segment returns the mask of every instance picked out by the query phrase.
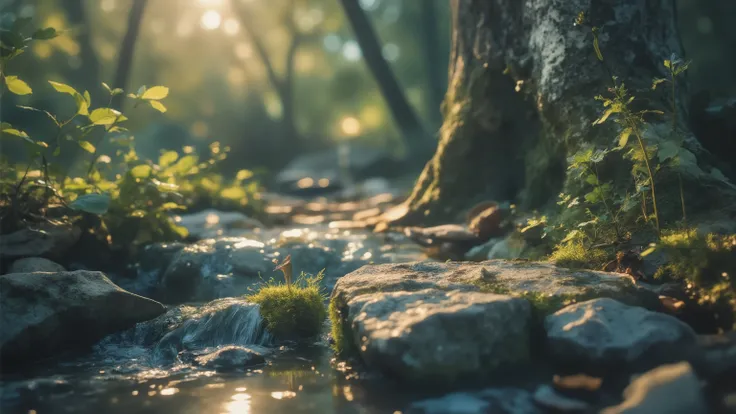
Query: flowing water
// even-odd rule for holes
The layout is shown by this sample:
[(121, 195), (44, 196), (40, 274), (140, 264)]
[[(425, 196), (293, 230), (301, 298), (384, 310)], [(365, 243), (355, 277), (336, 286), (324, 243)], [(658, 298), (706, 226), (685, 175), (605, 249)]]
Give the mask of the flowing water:
[[(208, 289), (220, 300), (170, 306), (166, 314), (154, 320), (139, 324), (133, 329), (107, 337), (87, 352), (75, 355), (66, 355), (28, 367), (24, 372), (4, 376), (0, 388), (0, 413), (56, 413), (79, 412), (115, 414), (134, 413), (390, 413), (403, 410), (413, 397), (409, 391), (397, 391), (396, 384), (353, 370), (344, 363), (335, 361), (327, 339), (328, 323), (322, 337), (309, 344), (276, 344), (263, 328), (258, 308), (239, 297), (226, 297), (244, 292), (231, 283), (222, 289)], [(369, 262), (389, 262), (421, 260), (422, 254), (413, 246), (396, 244), (366, 232), (341, 230), (325, 227), (292, 228), (256, 233), (243, 230), (240, 235), (228, 233), (227, 245), (230, 252), (234, 245), (256, 249), (268, 259), (301, 250), (301, 263), (315, 262), (313, 267), (327, 267), (326, 290), (331, 289), (337, 278)], [(200, 356), (227, 345), (241, 345), (265, 355), (267, 363), (232, 372), (211, 368), (197, 362)], [(202, 268), (202, 278), (210, 280), (238, 279), (227, 261), (212, 260), (212, 266)], [(144, 294), (159, 274), (139, 268), (137, 280), (115, 280), (127, 288)]]

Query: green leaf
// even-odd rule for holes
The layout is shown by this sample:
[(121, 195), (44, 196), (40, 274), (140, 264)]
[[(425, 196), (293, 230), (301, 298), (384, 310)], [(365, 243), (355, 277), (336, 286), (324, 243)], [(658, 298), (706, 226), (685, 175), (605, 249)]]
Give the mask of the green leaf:
[(175, 231), (181, 238), (185, 238), (189, 236), (189, 232), (188, 232), (187, 228), (183, 227), (184, 226), (174, 225), (172, 223), (171, 229)]
[(657, 250), (657, 245), (653, 243), (650, 243), (649, 248), (640, 253), (641, 258), (642, 257), (645, 257), (651, 254)]
[(152, 107), (162, 113), (165, 113), (167, 110), (167, 108), (159, 101), (152, 100), (148, 102), (151, 106)]
[(57, 92), (64, 93), (72, 95), (79, 95), (81, 96), (78, 91), (77, 91), (72, 87), (68, 85), (61, 83), (52, 81), (48, 81)]
[(224, 198), (232, 200), (238, 200), (242, 199), (246, 197), (246, 193), (244, 189), (235, 185), (234, 187), (224, 188), (219, 194)]
[(86, 100), (82, 95), (78, 94), (74, 95), (73, 96), (77, 105), (77, 114), (86, 116), (89, 115), (89, 105)]
[(90, 153), (95, 153), (96, 149), (94, 145), (87, 141), (81, 140), (77, 142), (81, 148)]
[(77, 91), (72, 87), (68, 85), (59, 82), (49, 81), (53, 88), (58, 92), (68, 94), (74, 98), (77, 105), (77, 114), (82, 115), (89, 115), (89, 105), (87, 101), (84, 96)]
[(244, 169), (238, 171), (236, 176), (236, 180), (241, 181), (245, 180), (254, 176), (253, 172), (249, 170)]
[(598, 60), (602, 62), (604, 59), (599, 46), (598, 36), (595, 36), (594, 39), (594, 47)]
[(163, 99), (167, 97), (169, 92), (169, 88), (164, 86), (155, 86), (146, 90), (140, 95), (141, 99), (148, 100), (159, 100)]
[(108, 211), (111, 199), (109, 195), (105, 194), (87, 194), (79, 197), (71, 203), (70, 202), (69, 207), (75, 210), (82, 211), (94, 214), (100, 215), (104, 214)]
[(34, 32), (31, 37), (36, 40), (47, 40), (52, 39), (58, 36), (56, 29), (52, 27), (47, 28), (39, 29)]
[(654, 90), (661, 84), (668, 81), (666, 78), (655, 78), (653, 81), (651, 89)]
[(188, 155), (181, 158), (173, 165), (164, 172), (169, 175), (184, 175), (188, 173), (196, 166), (198, 162), (198, 158), (193, 155)]
[(22, 35), (21, 35), (15, 31), (0, 30), (0, 45), (3, 45), (7, 49), (22, 49), (25, 45), (25, 40)]
[(657, 155), (659, 162), (663, 162), (669, 159), (676, 157), (679, 153), (680, 147), (679, 145), (671, 141), (662, 141), (658, 147), (657, 151)]
[(93, 111), (89, 116), (90, 121), (95, 125), (111, 125), (117, 122), (123, 121), (128, 118), (126, 118), (118, 111), (114, 109), (110, 108), (98, 108)]
[(145, 211), (141, 210), (135, 210), (129, 214), (131, 215), (129, 216), (140, 218), (145, 217), (146, 213)]
[(613, 108), (610, 108), (605, 111), (602, 116), (595, 121), (594, 121), (593, 125), (599, 125), (605, 122), (610, 116), (612, 114), (618, 111)]
[(149, 177), (152, 171), (152, 169), (149, 165), (143, 164), (135, 167), (130, 170), (131, 175), (135, 178), (137, 178), (141, 179)]
[(162, 168), (166, 168), (167, 167), (173, 163), (178, 159), (179, 155), (176, 151), (165, 151), (159, 158), (159, 164)]
[(101, 84), (106, 91), (110, 94), (112, 94), (112, 90), (108, 84), (104, 82), (101, 83)]
[(596, 203), (600, 200), (600, 196), (598, 191), (593, 191), (586, 194), (585, 193), (584, 199), (588, 202), (592, 204)]
[(591, 174), (587, 176), (585, 180), (588, 184), (593, 185), (597, 185), (599, 182), (598, 178), (593, 174)]
[(59, 123), (56, 117), (48, 111), (39, 109), (32, 107), (28, 106), (24, 106), (18, 105), (17, 107), (21, 109), (37, 112), (45, 114), (48, 118), (49, 118), (59, 127)]
[(666, 61), (665, 59), (663, 63), (664, 67), (665, 67), (669, 69), (671, 68), (671, 62), (668, 58)]
[(27, 95), (32, 94), (32, 90), (29, 85), (20, 79), (16, 76), (6, 76), (5, 78), (6, 84), (9, 90), (13, 93), (17, 95)]
[(620, 133), (619, 138), (618, 144), (619, 148), (624, 148), (627, 144), (630, 136), (632, 132), (632, 128), (626, 128)]
[(59, 146), (57, 146), (55, 150), (54, 150), (52, 154), (54, 157), (58, 157), (59, 156), (61, 151), (61, 147)]
[(91, 105), (91, 97), (89, 91), (85, 91), (83, 97), (84, 95), (85, 102), (86, 102), (88, 107), (92, 106)]
[(124, 90), (120, 88), (116, 88), (111, 91), (111, 95), (114, 96), (124, 93)]
[(158, 210), (163, 211), (178, 210), (182, 210), (186, 209), (186, 207), (182, 205), (172, 202), (167, 202), (160, 206)]
[(0, 132), (10, 135), (12, 135), (23, 138), (29, 138), (29, 136), (24, 131), (16, 129), (10, 124), (6, 122), (2, 122), (1, 124), (0, 122)]

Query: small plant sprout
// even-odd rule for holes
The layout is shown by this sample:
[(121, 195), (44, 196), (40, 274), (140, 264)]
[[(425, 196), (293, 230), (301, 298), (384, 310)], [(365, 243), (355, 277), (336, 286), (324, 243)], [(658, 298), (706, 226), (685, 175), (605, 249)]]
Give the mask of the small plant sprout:
[[(691, 62), (680, 59), (674, 52), (669, 59), (664, 60), (663, 65), (668, 71), (668, 78), (654, 78), (652, 85), (652, 90), (656, 90), (659, 85), (666, 83), (670, 83), (670, 100), (672, 116), (672, 134), (677, 133), (678, 112), (677, 107), (677, 78), (681, 75), (688, 69)], [(678, 179), (683, 222), (686, 223), (687, 219), (681, 173), (678, 172)]]
[[(274, 271), (280, 270), (284, 274), (284, 278), (288, 289), (291, 290), (293, 269), (290, 255), (287, 255), (283, 262), (276, 267)], [(274, 258), (274, 264), (279, 262)]]

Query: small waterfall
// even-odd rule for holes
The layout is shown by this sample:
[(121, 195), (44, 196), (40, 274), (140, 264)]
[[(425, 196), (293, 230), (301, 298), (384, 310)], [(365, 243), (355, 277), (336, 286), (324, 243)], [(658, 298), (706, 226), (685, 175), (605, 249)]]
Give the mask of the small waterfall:
[(154, 360), (160, 363), (173, 362), (181, 352), (193, 352), (207, 348), (229, 345), (250, 345), (267, 346), (273, 343), (272, 337), (265, 329), (258, 305), (253, 304), (238, 298), (225, 298), (208, 303), (188, 318), (179, 326), (166, 333), (156, 345), (154, 351)]

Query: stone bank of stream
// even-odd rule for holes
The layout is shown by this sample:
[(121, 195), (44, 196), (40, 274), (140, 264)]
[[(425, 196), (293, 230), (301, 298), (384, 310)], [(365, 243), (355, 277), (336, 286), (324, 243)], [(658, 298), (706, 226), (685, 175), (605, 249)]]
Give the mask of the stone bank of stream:
[[(22, 371), (3, 374), (0, 392), (1, 411), (24, 413), (102, 412), (109, 413), (247, 413), (251, 412), (288, 413), (334, 413), (392, 412), (402, 409), (411, 399), (410, 394), (390, 390), (378, 381), (356, 381), (359, 374), (334, 363), (334, 354), (327, 339), (328, 323), (323, 337), (308, 344), (276, 344), (264, 329), (257, 308), (239, 297), (267, 278), (282, 276), (274, 272), (272, 260), (291, 254), (296, 270), (314, 274), (325, 268), (324, 288), (327, 297), (338, 278), (368, 263), (401, 262), (422, 259), (421, 251), (409, 243), (387, 243), (386, 238), (363, 231), (339, 229), (319, 224), (264, 230), (224, 225), (210, 214), (205, 236), (213, 236), (190, 244), (162, 244), (149, 246), (129, 272), (108, 275), (116, 284), (133, 293), (168, 303), (166, 313), (129, 330), (111, 335), (94, 345), (89, 352), (67, 354), (25, 366)], [(211, 356), (219, 347), (232, 347), (227, 354)]]
[[(132, 328), (106, 336), (88, 349), (23, 366), (22, 370), (4, 374), (1, 385), (0, 408), (3, 413), (262, 413), (497, 413), (596, 412), (608, 406), (607, 413), (710, 412), (706, 402), (721, 398), (716, 382), (734, 372), (736, 357), (734, 342), (713, 346), (684, 323), (662, 311), (656, 288), (635, 283), (626, 274), (565, 270), (546, 264), (517, 261), (491, 261), (480, 263), (442, 263), (425, 260), (419, 248), (403, 239), (321, 222), (273, 229), (255, 229), (241, 221), (237, 225), (210, 214), (200, 216), (201, 240), (189, 244), (150, 245), (128, 271), (109, 275), (116, 284), (131, 292), (166, 303), (165, 312), (144, 301), (152, 313)], [(333, 338), (326, 320), (323, 335), (306, 344), (278, 343), (266, 332), (257, 307), (241, 297), (268, 277), (278, 277), (271, 261), (291, 254), (296, 272), (316, 273), (325, 268), (324, 289), (332, 298)], [(66, 272), (63, 278), (89, 278), (109, 290), (94, 272)], [(631, 374), (645, 373), (641, 379), (631, 383), (621, 399)], [(332, 340), (344, 352), (337, 360), (331, 346)], [(595, 377), (568, 377), (583, 371)], [(701, 390), (701, 378), (707, 378), (709, 386)], [(135, 296), (120, 303), (139, 303)]]

